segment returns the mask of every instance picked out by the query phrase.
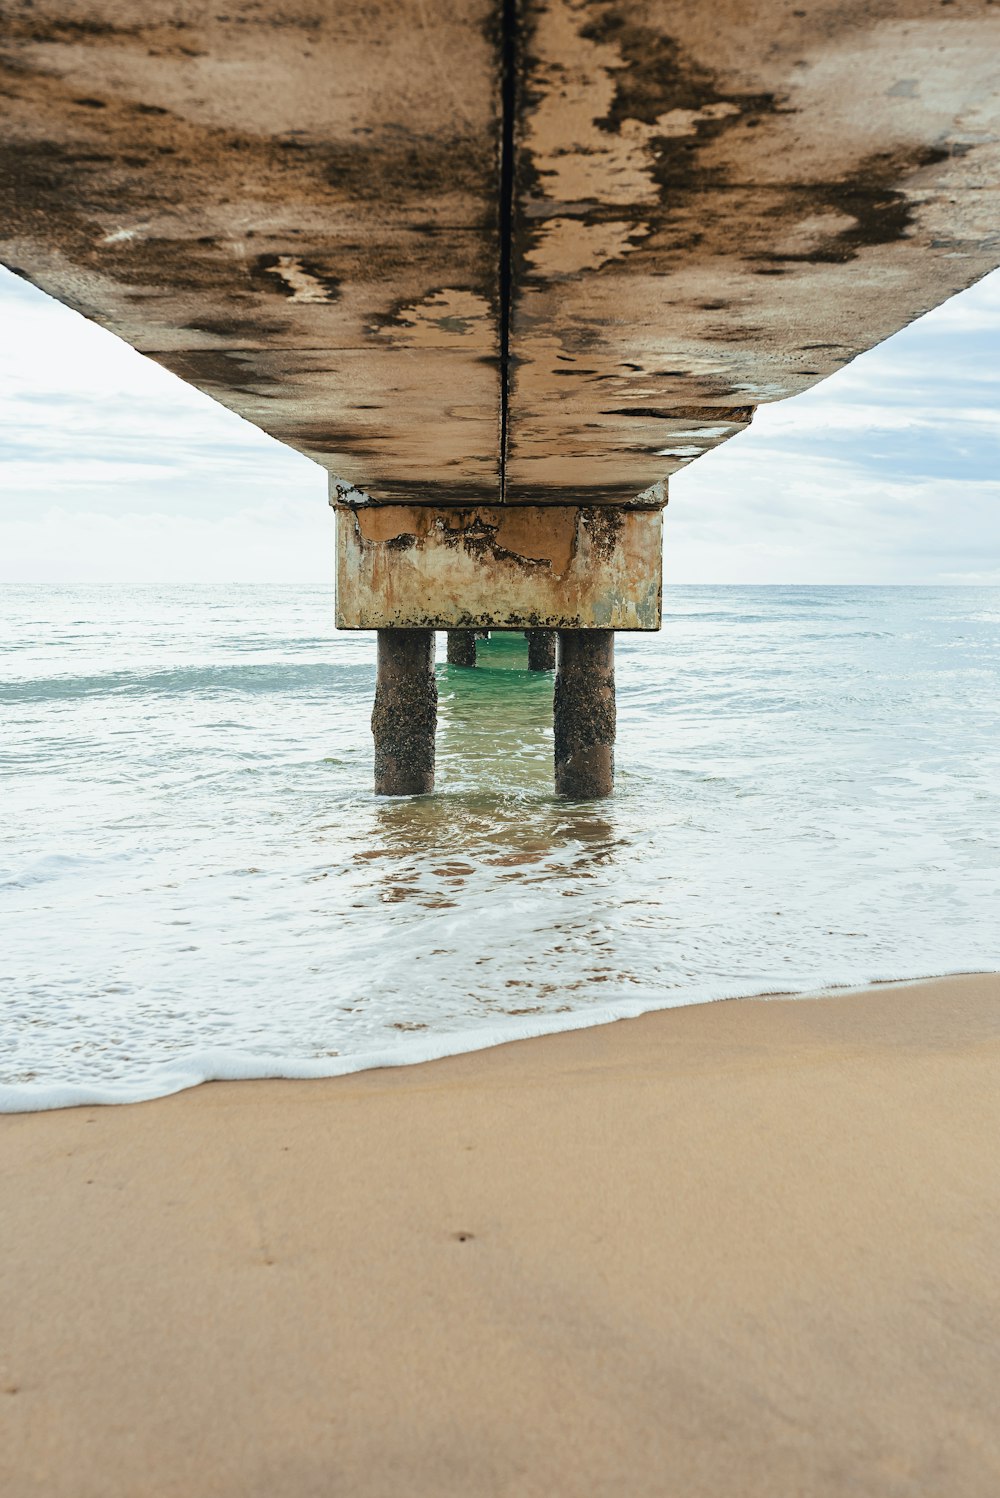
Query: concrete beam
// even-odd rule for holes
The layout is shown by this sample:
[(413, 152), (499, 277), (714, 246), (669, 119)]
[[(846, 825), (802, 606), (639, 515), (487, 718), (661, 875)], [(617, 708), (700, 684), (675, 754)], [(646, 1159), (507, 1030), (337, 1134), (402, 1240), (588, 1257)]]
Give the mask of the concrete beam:
[(587, 629), (657, 630), (661, 620), (662, 520), (660, 511), (575, 506), (506, 508), (434, 509), (422, 506), (337, 508), (337, 626), (348, 629), (420, 628), (425, 629)]

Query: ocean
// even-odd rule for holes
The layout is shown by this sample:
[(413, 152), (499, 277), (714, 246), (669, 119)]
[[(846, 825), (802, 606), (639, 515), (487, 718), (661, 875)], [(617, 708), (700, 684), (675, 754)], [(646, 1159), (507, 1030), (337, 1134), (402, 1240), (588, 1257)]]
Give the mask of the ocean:
[(495, 634), (474, 671), (439, 664), (438, 792), (432, 797), (386, 802), (370, 792), (374, 636), (334, 631), (331, 590), (293, 587), (23, 588), (5, 590), (0, 665), (0, 1111), (156, 1097), (213, 1077), (325, 1075), (414, 1060), (664, 1007), (763, 993), (814, 993), (823, 988), (1000, 966), (1000, 588), (668, 587), (660, 635), (618, 635), (618, 794), (608, 803), (561, 804), (551, 792), (551, 677), (528, 674), (523, 637)]

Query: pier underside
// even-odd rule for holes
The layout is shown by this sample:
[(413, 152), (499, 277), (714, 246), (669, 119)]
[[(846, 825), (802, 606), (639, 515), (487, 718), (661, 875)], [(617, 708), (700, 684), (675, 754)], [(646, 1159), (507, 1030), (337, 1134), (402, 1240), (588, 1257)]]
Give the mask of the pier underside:
[(134, 0), (0, 0), (0, 260), (328, 470), (337, 518), (338, 623), (383, 631), (656, 629), (659, 624), (661, 517), (669, 475), (746, 427), (756, 406), (804, 390), (1000, 263), (1000, 8), (985, 0), (765, 0), (753, 8), (728, 0), (397, 0), (392, 6), (288, 0), (217, 7), (191, 0), (151, 7)]

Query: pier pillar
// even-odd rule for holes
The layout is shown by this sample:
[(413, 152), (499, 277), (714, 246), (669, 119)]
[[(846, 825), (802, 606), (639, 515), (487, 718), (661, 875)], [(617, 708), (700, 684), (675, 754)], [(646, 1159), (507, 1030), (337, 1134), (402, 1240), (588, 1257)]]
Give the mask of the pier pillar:
[(548, 629), (530, 629), (525, 632), (528, 643), (528, 669), (532, 671), (552, 671), (556, 666), (556, 631)]
[(476, 666), (476, 644), (478, 632), (473, 630), (447, 630), (447, 664), (471, 667)]
[(375, 746), (375, 793), (387, 796), (416, 795), (434, 790), (437, 692), (434, 670), (434, 630), (381, 628), (377, 632), (377, 683), (371, 723)]
[(555, 784), (557, 795), (572, 799), (605, 798), (613, 793), (616, 716), (614, 665), (614, 631), (595, 629), (558, 631), (554, 696)]
[(448, 661), (474, 665), (478, 640), (492, 629), (525, 634), (532, 671), (552, 669), (552, 639), (556, 641), (554, 706), (556, 790), (563, 797), (583, 800), (613, 793), (615, 724), (614, 632), (658, 630), (661, 620), (663, 487), (638, 497), (643, 506), (538, 504), (457, 507), (446, 505), (348, 502), (339, 484), (330, 498), (337, 515), (337, 628), (379, 631), (379, 682), (372, 722), (376, 745), (376, 791), (384, 795), (419, 794), (433, 789), (436, 694), (433, 673), (433, 630), (448, 632)]

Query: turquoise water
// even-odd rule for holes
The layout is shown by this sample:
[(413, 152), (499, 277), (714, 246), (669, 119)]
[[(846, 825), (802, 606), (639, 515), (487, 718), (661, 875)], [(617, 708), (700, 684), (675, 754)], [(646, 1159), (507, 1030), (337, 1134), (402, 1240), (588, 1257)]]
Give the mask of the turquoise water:
[(436, 1054), (668, 1004), (1000, 966), (1000, 588), (670, 588), (660, 636), (618, 636), (618, 793), (612, 802), (570, 806), (551, 792), (551, 678), (529, 674), (520, 636), (494, 636), (474, 672), (439, 664), (439, 793), (390, 803), (371, 795), (369, 717), (374, 677), (373, 637), (335, 633), (329, 592), (310, 588), (8, 589), (0, 666), (3, 837), (0, 852), (0, 1108), (157, 1095), (210, 1076), (326, 1073)]

